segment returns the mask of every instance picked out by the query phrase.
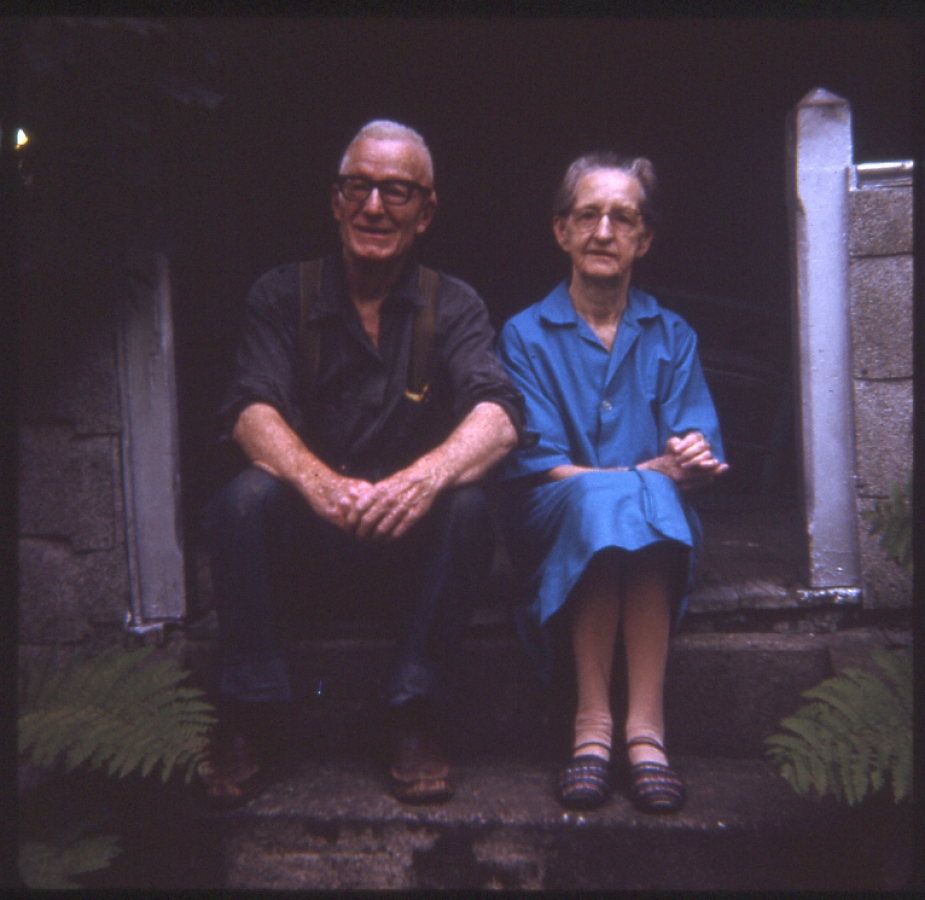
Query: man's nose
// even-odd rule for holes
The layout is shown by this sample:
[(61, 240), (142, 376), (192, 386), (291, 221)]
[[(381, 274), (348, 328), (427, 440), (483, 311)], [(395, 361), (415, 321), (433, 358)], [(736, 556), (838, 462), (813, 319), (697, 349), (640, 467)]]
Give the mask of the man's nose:
[(362, 205), (362, 209), (366, 212), (380, 214), (384, 211), (384, 205), (377, 186), (374, 185), (371, 189), (370, 193)]

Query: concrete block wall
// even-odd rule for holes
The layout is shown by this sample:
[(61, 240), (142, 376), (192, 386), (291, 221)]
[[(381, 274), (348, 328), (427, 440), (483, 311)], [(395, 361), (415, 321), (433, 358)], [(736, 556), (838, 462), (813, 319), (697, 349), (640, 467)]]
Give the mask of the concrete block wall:
[(911, 579), (896, 563), (885, 558), (879, 546), (879, 537), (870, 537), (867, 523), (859, 514), (880, 498), (887, 498), (892, 480), (904, 484), (912, 461), (912, 301), (913, 297), (912, 220), (912, 184), (866, 183), (859, 167), (857, 183), (849, 193), (849, 276), (853, 356), (852, 365), (857, 473), (857, 497), (863, 603), (867, 608), (911, 607)]
[(20, 378), (19, 477), (19, 639), (22, 644), (70, 642), (86, 639), (100, 624), (122, 623), (130, 600), (120, 446), (121, 420), (117, 367), (115, 321), (99, 308), (93, 312), (79, 290), (24, 279)]

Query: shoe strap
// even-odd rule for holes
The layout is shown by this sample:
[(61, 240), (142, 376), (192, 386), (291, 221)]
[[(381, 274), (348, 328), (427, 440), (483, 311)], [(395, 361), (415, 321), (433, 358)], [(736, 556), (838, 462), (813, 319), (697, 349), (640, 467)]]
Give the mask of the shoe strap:
[(610, 753), (612, 749), (610, 745), (599, 741), (587, 741), (574, 747), (572, 751), (573, 757), (579, 755), (578, 751), (590, 746), (596, 746), (605, 749)]
[(665, 753), (665, 749), (662, 743), (658, 739), (643, 735), (642, 735), (629, 739), (627, 742), (627, 748), (629, 748), (640, 745), (648, 745), (660, 750), (661, 752)]

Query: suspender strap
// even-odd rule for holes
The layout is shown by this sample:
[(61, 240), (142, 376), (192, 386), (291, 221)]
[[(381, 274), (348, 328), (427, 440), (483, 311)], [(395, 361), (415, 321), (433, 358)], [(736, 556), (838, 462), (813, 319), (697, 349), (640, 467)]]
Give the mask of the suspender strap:
[[(410, 369), (406, 394), (411, 400), (420, 401), (426, 395), (432, 373), (435, 351), (435, 325), (439, 274), (434, 270), (421, 266), (419, 286), (424, 302), (422, 307), (416, 308), (413, 328)], [(300, 337), (304, 362), (305, 382), (305, 396), (310, 396), (311, 389), (316, 383), (321, 353), (319, 328), (309, 323), (309, 316), (317, 301), (320, 293), (323, 259), (300, 262)]]
[(416, 310), (412, 343), (411, 371), (406, 396), (415, 401), (422, 400), (428, 389), (432, 375), (435, 352), (435, 339), (436, 301), (440, 275), (434, 270), (421, 266), (419, 285), (424, 302), (424, 306)]

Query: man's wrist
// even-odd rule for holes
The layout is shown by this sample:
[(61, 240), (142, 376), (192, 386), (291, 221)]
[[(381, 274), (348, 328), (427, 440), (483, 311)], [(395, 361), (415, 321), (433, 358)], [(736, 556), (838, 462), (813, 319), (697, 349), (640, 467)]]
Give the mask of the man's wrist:
[(453, 474), (449, 467), (436, 450), (419, 458), (410, 468), (416, 471), (416, 476), (421, 476), (428, 480), (433, 490), (438, 493), (453, 485), (454, 479)]

